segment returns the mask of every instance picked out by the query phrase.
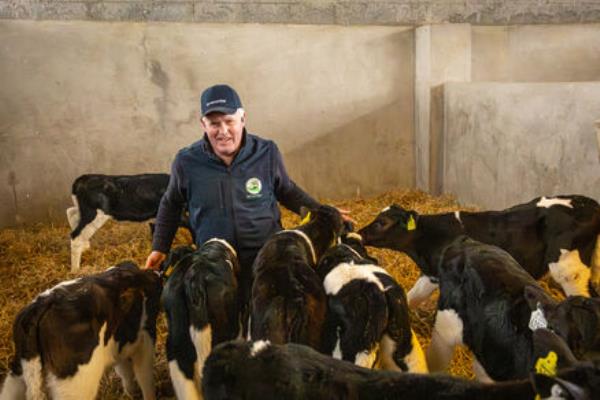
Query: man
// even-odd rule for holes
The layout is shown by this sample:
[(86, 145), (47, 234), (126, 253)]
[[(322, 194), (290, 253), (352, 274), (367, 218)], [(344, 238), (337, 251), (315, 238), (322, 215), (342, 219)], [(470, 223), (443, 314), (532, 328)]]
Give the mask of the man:
[(201, 124), (205, 133), (204, 138), (179, 151), (173, 163), (169, 185), (161, 201), (156, 220), (156, 225), (152, 246), (153, 250), (146, 261), (146, 268), (158, 269), (168, 252), (177, 229), (182, 207), (187, 203), (189, 210), (190, 224), (195, 233), (196, 244), (199, 245), (214, 237), (225, 239), (237, 249), (242, 271), (240, 281), (243, 299), (247, 302), (250, 290), (252, 264), (258, 251), (270, 236), (282, 228), (277, 201), (297, 214), (302, 206), (315, 209), (320, 204), (297, 186), (288, 176), (276, 143), (245, 132), (245, 114), (239, 97), (234, 89), (226, 85), (216, 85), (205, 90), (201, 97)]

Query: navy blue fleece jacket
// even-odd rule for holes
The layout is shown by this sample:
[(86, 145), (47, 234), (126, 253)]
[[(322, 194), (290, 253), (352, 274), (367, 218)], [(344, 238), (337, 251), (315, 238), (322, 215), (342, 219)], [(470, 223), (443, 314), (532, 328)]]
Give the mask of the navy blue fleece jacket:
[(214, 154), (207, 137), (179, 151), (173, 163), (169, 185), (161, 201), (156, 220), (156, 228), (153, 239), (153, 249), (167, 253), (175, 235), (183, 206), (188, 203), (190, 223), (195, 233), (198, 246), (213, 237), (227, 239), (238, 251), (259, 249), (271, 235), (281, 229), (280, 214), (277, 202), (298, 214), (301, 206), (317, 208), (320, 204), (297, 186), (287, 175), (280, 152), (274, 142), (245, 132), (240, 150), (229, 167)]

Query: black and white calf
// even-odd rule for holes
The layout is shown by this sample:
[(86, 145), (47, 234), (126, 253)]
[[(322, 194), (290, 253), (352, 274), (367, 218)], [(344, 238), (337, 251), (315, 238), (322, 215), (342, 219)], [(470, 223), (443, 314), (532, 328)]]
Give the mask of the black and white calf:
[(238, 299), (238, 277), (240, 268), (235, 250), (227, 241), (220, 239), (210, 239), (194, 252), (183, 252), (172, 273), (168, 278), (162, 294), (162, 300), (168, 319), (167, 357), (171, 378), (178, 399), (202, 399), (200, 385), (204, 363), (212, 348), (219, 343), (239, 337), (241, 328)]
[(393, 249), (407, 253), (421, 270), (422, 276), (408, 294), (408, 300), (411, 307), (428, 298), (437, 285), (439, 260), (431, 256), (431, 248), (445, 245), (461, 234), (465, 234), (481, 242), (498, 246), (510, 253), (535, 279), (539, 279), (549, 271), (554, 279), (561, 285), (567, 295), (577, 295), (590, 296), (590, 288), (600, 289), (600, 207), (595, 200), (582, 196), (541, 197), (502, 211), (468, 212), (457, 211), (453, 213), (425, 215), (393, 205), (383, 210), (373, 222), (359, 231), (367, 245)]
[(311, 218), (309, 222), (294, 229), (281, 231), (273, 235), (260, 250), (253, 265), (253, 280), (251, 298), (250, 336), (254, 339), (263, 339), (280, 344), (291, 342), (306, 344), (318, 349), (322, 347), (322, 337), (327, 305), (326, 295), (321, 280), (315, 270), (318, 261), (327, 249), (337, 242), (343, 226), (341, 215), (337, 209), (325, 205), (311, 211)]
[(326, 251), (317, 267), (317, 271), (323, 282), (328, 299), (328, 311), (323, 352), (336, 358), (346, 360), (367, 368), (372, 368), (378, 359), (384, 369), (398, 370), (425, 373), (427, 369), (424, 355), (417, 338), (411, 328), (409, 313), (404, 290), (385, 270), (377, 265), (377, 260), (369, 257), (362, 243), (362, 238), (357, 233), (351, 233), (342, 236), (342, 243)]
[(17, 315), (13, 330), (13, 338), (15, 345), (15, 355), (0, 395), (0, 399), (45, 399), (45, 386), (52, 399), (71, 400), (94, 400), (102, 377), (107, 368), (114, 365), (117, 373), (121, 378), (126, 392), (131, 396), (136, 390), (135, 377), (146, 400), (155, 399), (153, 376), (154, 346), (161, 285), (157, 274), (148, 270), (140, 270), (134, 263), (124, 262), (101, 273), (63, 282), (39, 295)]
[(439, 264), (438, 268), (440, 291), (435, 322), (430, 345), (427, 352), (427, 360), (430, 371), (441, 371), (447, 367), (456, 345), (465, 344), (473, 353), (473, 369), (478, 379), (484, 381), (501, 381), (527, 377), (533, 362), (532, 331), (529, 327), (532, 313), (526, 295), (525, 288), (550, 301), (551, 299), (528, 273), (506, 252), (500, 248), (475, 241), (465, 236), (460, 236), (438, 253)]
[[(156, 216), (161, 198), (167, 187), (169, 180), (169, 174), (163, 174), (115, 175), (117, 176), (93, 174), (79, 176), (72, 185), (72, 198), (75, 206), (67, 209), (67, 218), (72, 230), (71, 235), (71, 265), (72, 271), (79, 271), (82, 253), (90, 247), (90, 240), (94, 233), (99, 229), (110, 219), (139, 222), (150, 220)], [(186, 221), (186, 216), (182, 215), (181, 226), (189, 227)]]
[(579, 364), (559, 371), (556, 377), (535, 374), (528, 378), (506, 382), (489, 384), (441, 375), (415, 374), (366, 369), (319, 353), (308, 347), (296, 344), (276, 345), (261, 341), (257, 342), (226, 342), (215, 348), (205, 364), (203, 386), (203, 392), (206, 400), (278, 400), (282, 399), (299, 400), (303, 399), (320, 400), (342, 399), (363, 400), (472, 400), (476, 399), (495, 400), (533, 400), (539, 393), (542, 400), (590, 400), (600, 398), (600, 370), (591, 364)]
[(571, 296), (559, 303), (540, 296), (536, 290), (526, 291), (531, 309), (539, 313), (540, 322), (539, 326), (549, 328), (561, 336), (567, 343), (578, 359), (600, 360), (600, 298), (588, 298), (580, 296)]

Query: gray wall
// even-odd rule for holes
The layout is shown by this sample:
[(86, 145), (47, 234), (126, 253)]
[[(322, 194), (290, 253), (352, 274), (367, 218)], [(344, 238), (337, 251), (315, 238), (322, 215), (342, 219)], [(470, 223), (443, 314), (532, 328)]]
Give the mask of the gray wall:
[(600, 2), (596, 0), (525, 0), (513, 1), (471, 0), (467, 1), (433, 0), (180, 0), (155, 0), (151, 1), (137, 0), (63, 0), (43, 1), (21, 0), (0, 0), (0, 18), (70, 20), (139, 21), (169, 21), (192, 22), (325, 24), (349, 24), (402, 25), (434, 24), (447, 22), (491, 25), (600, 22)]
[[(465, 24), (446, 24), (420, 27), (416, 31), (416, 80), (415, 103), (416, 183), (417, 187), (439, 194), (445, 192), (454, 194), (461, 200), (472, 199), (471, 193), (467, 194), (455, 186), (450, 187), (443, 182), (444, 166), (442, 160), (447, 132), (446, 121), (454, 116), (444, 117), (447, 110), (444, 94), (444, 84), (451, 82), (473, 82), (475, 88), (478, 82), (504, 82), (523, 83), (525, 92), (532, 81), (539, 84), (565, 82), (600, 82), (600, 24), (572, 25), (476, 26)], [(587, 189), (583, 186), (572, 187), (572, 182), (565, 182), (565, 188), (555, 187), (557, 181), (545, 175), (539, 175), (540, 187), (554, 187), (555, 192), (575, 191), (582, 192)], [(554, 92), (548, 90), (545, 101), (549, 110), (569, 106), (562, 99), (551, 97)], [(488, 120), (486, 124), (497, 124), (481, 131), (478, 135), (486, 136), (489, 130), (495, 129), (500, 132), (505, 128), (503, 119)], [(551, 124), (560, 114), (544, 114), (544, 122)], [(481, 182), (473, 182), (477, 191), (486, 191)], [(599, 118), (597, 111), (588, 115), (588, 119)], [(520, 198), (507, 199), (508, 204), (518, 202)], [(474, 144), (481, 140), (473, 133)], [(533, 119), (522, 122), (530, 124), (537, 120)], [(470, 161), (464, 160), (465, 168), (470, 165)], [(576, 169), (590, 167), (571, 165)], [(472, 101), (483, 101), (480, 96)], [(487, 202), (478, 204), (482, 206), (488, 206)], [(508, 135), (506, 141), (513, 141)], [(563, 121), (556, 121), (557, 126)]]
[(463, 203), (475, 204), (490, 208), (503, 208), (542, 195), (580, 193), (600, 200), (600, 149), (597, 143), (595, 120), (600, 119), (600, 82), (595, 82), (571, 83), (449, 83), (444, 86), (444, 117), (443, 186), (446, 191), (457, 194)]
[[(248, 113), (248, 130), (277, 141), (291, 174), (303, 187), (316, 196), (340, 197), (414, 185), (412, 101), (413, 86), (412, 29), (400, 27), (368, 27), (192, 24), (176, 23), (115, 23), (63, 21), (0, 21), (0, 148), (0, 226), (47, 219), (64, 220), (64, 211), (70, 202), (70, 186), (75, 177), (84, 173), (124, 174), (167, 171), (177, 150), (202, 136), (198, 121), (199, 91), (216, 82), (228, 82), (238, 89)], [(356, 160), (360, 159), (363, 167), (357, 170)]]

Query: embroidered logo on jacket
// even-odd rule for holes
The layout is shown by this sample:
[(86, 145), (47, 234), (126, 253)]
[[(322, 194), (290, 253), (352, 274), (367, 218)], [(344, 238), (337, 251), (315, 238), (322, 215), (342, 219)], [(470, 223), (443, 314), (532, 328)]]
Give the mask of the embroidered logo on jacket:
[(254, 177), (249, 179), (248, 179), (245, 186), (246, 188), (247, 193), (249, 194), (248, 197), (261, 197), (260, 193), (262, 189), (262, 183), (259, 178)]

